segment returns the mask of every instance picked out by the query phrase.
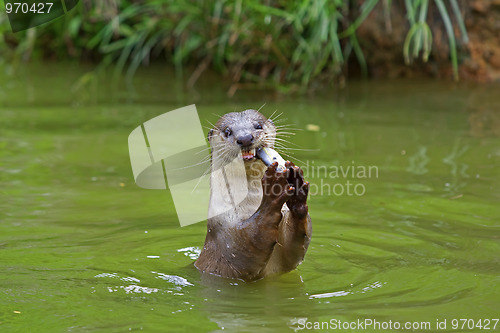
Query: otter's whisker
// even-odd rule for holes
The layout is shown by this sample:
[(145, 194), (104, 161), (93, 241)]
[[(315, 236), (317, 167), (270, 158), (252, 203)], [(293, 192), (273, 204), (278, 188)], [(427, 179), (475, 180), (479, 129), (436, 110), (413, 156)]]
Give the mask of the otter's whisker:
[(280, 148), (281, 149), (286, 150), (303, 151), (321, 151), (318, 149), (314, 149), (299, 147), (301, 146), (295, 145), (298, 147), (296, 148), (292, 147), (284, 146), (282, 142), (275, 142), (275, 146)]
[(192, 193), (196, 190), (200, 183), (203, 178), (207, 176), (210, 172), (211, 170), (211, 166), (209, 166), (202, 175), (199, 179), (197, 183), (195, 185), (192, 191), (190, 192)]
[(302, 131), (305, 129), (293, 127), (285, 125), (281, 126), (277, 126), (276, 129), (278, 132), (281, 131)]
[(206, 120), (211, 126), (212, 127), (208, 129), (211, 129), (216, 128), (216, 126), (212, 123), (210, 121)]
[(202, 124), (202, 128), (207, 129), (205, 130), (210, 130), (214, 127), (204, 126)]
[(278, 110), (276, 109), (268, 118), (268, 120), (271, 120), (274, 124), (274, 119), (278, 118), (277, 117), (275, 118), (273, 118), (276, 113)]
[(274, 140), (279, 142), (293, 145), (298, 145), (286, 139), (282, 138), (275, 138)]
[(276, 131), (300, 131), (304, 129), (294, 127), (289, 125), (284, 125), (282, 126), (278, 126), (276, 127)]
[(287, 137), (291, 136), (296, 135), (296, 133), (290, 132), (277, 132), (277, 135), (281, 136), (285, 136)]
[(299, 148), (295, 148), (285, 147), (281, 146), (281, 147), (277, 145), (276, 147), (277, 147), (281, 150), (286, 150), (301, 151), (316, 152), (320, 151), (319, 149), (315, 149)]
[(280, 112), (280, 113), (276, 115), (277, 111), (278, 112), (277, 108), (268, 118), (268, 119), (273, 121), (280, 117), (282, 114), (283, 116), (283, 112)]
[(197, 163), (190, 165), (185, 166), (173, 169), (172, 170), (174, 171), (181, 170), (194, 167), (200, 165), (206, 164), (210, 161), (208, 160), (204, 160), (206, 161), (201, 161)]
[(284, 152), (280, 151), (280, 153), (281, 153), (287, 157), (290, 157), (288, 158), (293, 159), (301, 163), (302, 164), (307, 164), (306, 162), (290, 154), (288, 154)]
[(287, 120), (287, 118), (280, 118), (283, 114), (283, 112), (282, 112), (278, 114), (273, 118), (269, 118), (271, 119), (273, 123), (279, 123)]
[[(250, 109), (236, 113), (229, 113), (221, 117), (210, 133), (209, 142), (211, 148), (210, 167), (199, 179), (193, 191), (201, 184), (205, 186), (206, 175), (210, 173), (210, 194), (205, 244), (195, 264), (200, 271), (230, 278), (237, 278), (249, 281), (259, 279), (271, 273), (281, 273), (292, 269), (302, 262), (310, 240), (311, 224), (306, 205), (307, 193), (291, 193), (295, 200), (290, 200), (287, 196), (281, 195), (282, 200), (268, 200), (276, 195), (267, 193), (266, 189), (282, 181), (281, 176), (267, 166), (271, 163), (267, 158), (278, 159), (279, 155), (272, 149), (275, 145), (286, 151), (294, 144), (284, 138), (295, 134), (289, 125), (277, 127), (270, 119), (280, 122), (281, 113), (276, 116), (277, 110), (267, 119), (258, 111)], [(272, 226), (280, 229), (278, 237), (262, 231), (262, 226)], [(248, 191), (242, 201), (238, 197), (241, 192), (238, 186), (233, 188), (233, 181), (240, 185), (246, 186)], [(282, 214), (280, 221), (275, 218), (282, 211), (285, 203), (292, 214)], [(305, 229), (289, 228), (279, 228), (280, 223), (284, 225), (302, 225)], [(230, 162), (240, 161), (245, 164), (243, 170)], [(282, 195), (292, 189), (285, 186), (279, 186)], [(225, 172), (213, 172), (223, 166)], [(296, 178), (304, 176), (295, 174), (289, 176)], [(287, 265), (285, 270), (282, 266), (285, 261)], [(260, 150), (255, 148), (269, 148)], [(265, 104), (258, 109), (263, 109)]]
[(195, 154), (195, 155), (199, 154), (208, 150), (209, 151), (212, 149), (209, 147), (203, 147), (205, 148), (201, 148), (200, 151), (199, 151), (193, 154)]

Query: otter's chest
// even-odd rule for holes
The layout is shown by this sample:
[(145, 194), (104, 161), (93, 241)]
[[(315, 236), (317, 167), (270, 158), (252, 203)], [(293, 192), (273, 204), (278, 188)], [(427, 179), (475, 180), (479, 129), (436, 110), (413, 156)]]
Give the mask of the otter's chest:
[(264, 174), (266, 167), (261, 161), (254, 161), (245, 163), (246, 175), (247, 195), (244, 201), (241, 202), (237, 207), (237, 212), (239, 216), (242, 220), (247, 219), (255, 213), (259, 207), (261, 203), (263, 194), (262, 185), (262, 178)]

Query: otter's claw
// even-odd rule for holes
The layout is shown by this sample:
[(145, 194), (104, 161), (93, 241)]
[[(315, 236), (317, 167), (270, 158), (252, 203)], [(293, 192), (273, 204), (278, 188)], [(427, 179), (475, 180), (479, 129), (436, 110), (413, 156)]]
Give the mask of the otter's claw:
[(287, 178), (288, 183), (295, 188), (293, 195), (290, 197), (286, 203), (292, 214), (300, 218), (302, 218), (306, 216), (308, 212), (307, 199), (310, 183), (304, 180), (303, 172), (301, 168), (294, 165), (294, 163), (288, 161), (284, 164), (289, 172)]
[(281, 210), (281, 208), (283, 205), (290, 197), (295, 191), (295, 187), (288, 182), (290, 170), (287, 169), (282, 172), (278, 171), (277, 172), (278, 164), (279, 163), (275, 162), (269, 166), (264, 175), (262, 180), (263, 196), (262, 202)]

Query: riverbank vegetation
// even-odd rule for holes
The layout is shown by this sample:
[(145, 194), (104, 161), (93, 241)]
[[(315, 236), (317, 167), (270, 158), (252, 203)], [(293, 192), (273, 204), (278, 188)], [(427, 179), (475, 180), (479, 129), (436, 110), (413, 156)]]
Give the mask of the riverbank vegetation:
[(47, 24), (14, 34), (10, 32), (6, 15), (0, 14), (0, 29), (4, 36), (0, 43), (2, 61), (15, 64), (37, 58), (59, 60), (73, 59), (98, 63), (102, 68), (112, 65), (116, 73), (131, 79), (137, 69), (154, 61), (162, 61), (175, 67), (178, 76), (184, 79), (187, 86), (193, 86), (202, 73), (209, 68), (231, 78), (230, 94), (239, 89), (261, 87), (289, 91), (311, 89), (318, 82), (334, 82), (342, 84), (352, 72), (367, 76), (371, 72), (367, 60), (375, 55), (357, 30), (367, 18), (377, 15), (383, 18), (387, 34), (392, 30), (393, 15), (405, 15), (405, 37), (400, 49), (401, 58), (409, 65), (415, 60), (425, 62), (432, 58), (435, 45), (434, 34), (447, 35), (439, 41), (447, 44), (449, 61), (452, 65), (454, 78), (458, 80), (459, 43), (467, 43), (467, 33), (463, 18), (463, 12), (457, 0), (407, 0), (397, 3), (390, 0), (304, 0), (300, 1), (260, 0), (197, 0), (185, 1), (163, 0), (105, 0), (99, 1), (81, 0), (79, 5), (65, 16)]

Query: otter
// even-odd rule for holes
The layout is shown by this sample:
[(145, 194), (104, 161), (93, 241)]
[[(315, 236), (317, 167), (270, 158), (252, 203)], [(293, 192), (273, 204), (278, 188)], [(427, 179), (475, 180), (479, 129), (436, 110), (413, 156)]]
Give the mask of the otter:
[(224, 204), (221, 190), (225, 183), (220, 173), (211, 172), (210, 185), (209, 217), (207, 223), (207, 233), (203, 249), (194, 266), (200, 271), (228, 278), (233, 278), (249, 281), (257, 280), (269, 275), (283, 273), (293, 270), (302, 262), (310, 242), (312, 231), (311, 219), (308, 212), (307, 198), (310, 184), (304, 180), (303, 170), (287, 160), (283, 170), (279, 170), (277, 161), (268, 166), (256, 157), (256, 148), (275, 148), (277, 129), (272, 120), (267, 118), (256, 110), (251, 109), (240, 112), (232, 112), (222, 116), (208, 134), (211, 151), (211, 167), (213, 171), (236, 158), (242, 158), (244, 166), (243, 174), (230, 169), (223, 177), (236, 177), (237, 182), (246, 180), (248, 193), (244, 200), (230, 209), (219, 214), (210, 214), (219, 206)]

